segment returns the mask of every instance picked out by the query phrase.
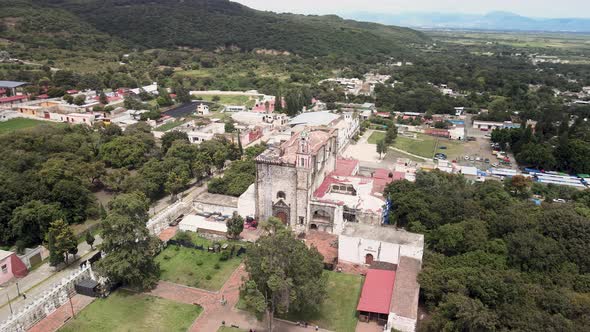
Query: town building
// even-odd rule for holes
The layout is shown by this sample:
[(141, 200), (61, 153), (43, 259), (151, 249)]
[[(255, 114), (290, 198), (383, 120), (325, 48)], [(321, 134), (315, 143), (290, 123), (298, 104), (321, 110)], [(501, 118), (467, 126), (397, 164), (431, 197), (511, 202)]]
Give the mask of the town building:
[(225, 123), (212, 123), (205, 126), (195, 126), (195, 125), (184, 127), (181, 129), (187, 133), (190, 143), (197, 144), (213, 139), (216, 135), (225, 134)]
[(209, 106), (205, 104), (202, 103), (198, 105), (196, 109), (196, 114), (199, 115), (205, 116), (210, 114)]
[(492, 121), (486, 121), (474, 120), (473, 123), (473, 128), (475, 129), (486, 130), (503, 129), (516, 128), (520, 128), (520, 124), (511, 122), (511, 121), (498, 122)]
[(28, 270), (26, 266), (18, 256), (14, 252), (10, 251), (0, 250), (0, 285), (4, 284), (8, 282), (14, 278), (22, 278), (28, 274)]

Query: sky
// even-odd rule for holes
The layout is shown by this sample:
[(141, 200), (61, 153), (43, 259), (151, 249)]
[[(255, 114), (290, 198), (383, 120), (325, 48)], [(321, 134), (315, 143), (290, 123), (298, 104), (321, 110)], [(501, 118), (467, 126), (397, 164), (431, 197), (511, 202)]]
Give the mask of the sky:
[(545, 18), (562, 18), (583, 17), (590, 18), (590, 0), (564, 0), (560, 1), (548, 0), (410, 0), (289, 0), (233, 0), (255, 9), (306, 14), (342, 14), (358, 12), (396, 13), (411, 12), (448, 12), (482, 14), (492, 11), (507, 11), (525, 16)]

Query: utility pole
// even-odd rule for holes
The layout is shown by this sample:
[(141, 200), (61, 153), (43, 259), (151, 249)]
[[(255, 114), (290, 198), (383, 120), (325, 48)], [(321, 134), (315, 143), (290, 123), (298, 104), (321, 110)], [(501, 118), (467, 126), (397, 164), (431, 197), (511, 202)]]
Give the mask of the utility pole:
[(69, 297), (69, 301), (71, 308), (72, 313), (72, 317), (75, 318), (75, 314), (72, 302), (71, 297)]
[(6, 294), (10, 310), (12, 316), (13, 313), (13, 309), (12, 308), (10, 299), (8, 294)]

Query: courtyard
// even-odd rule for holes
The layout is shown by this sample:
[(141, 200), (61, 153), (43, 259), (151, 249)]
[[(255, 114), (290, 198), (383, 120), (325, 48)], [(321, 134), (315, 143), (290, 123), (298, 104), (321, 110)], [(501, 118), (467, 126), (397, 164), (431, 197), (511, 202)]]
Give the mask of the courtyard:
[(58, 330), (62, 332), (87, 331), (147, 331), (186, 331), (192, 324), (202, 311), (201, 306), (180, 303), (149, 295), (122, 290), (118, 290), (105, 299), (97, 299), (80, 312), (77, 316)]
[(363, 278), (358, 275), (347, 274), (330, 271), (324, 271), (328, 279), (327, 288), (327, 295), (318, 312), (312, 313), (305, 313), (307, 312), (289, 314), (286, 318), (292, 321), (305, 321), (309, 323), (331, 331), (354, 332), (358, 321), (356, 310), (361, 290)]
[[(206, 252), (206, 248), (213, 244), (211, 241), (193, 236), (193, 242), (197, 245), (203, 246), (205, 250), (201, 250), (174, 245), (170, 245), (156, 257), (156, 261), (160, 264), (161, 272), (160, 280), (163, 280), (192, 287), (215, 291), (219, 290), (235, 269), (239, 266), (242, 261), (241, 257), (231, 257), (225, 261), (220, 259), (222, 255), (221, 253)], [(226, 251), (230, 251), (229, 247)]]

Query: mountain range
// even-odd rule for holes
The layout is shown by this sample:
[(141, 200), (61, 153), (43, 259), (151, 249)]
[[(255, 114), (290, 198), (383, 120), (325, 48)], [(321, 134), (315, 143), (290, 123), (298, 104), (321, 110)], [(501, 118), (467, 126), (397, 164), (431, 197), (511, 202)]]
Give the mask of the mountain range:
[(258, 49), (285, 51), (298, 55), (323, 56), (331, 54), (366, 55), (386, 54), (391, 55), (403, 54), (411, 49), (411, 45), (428, 43), (430, 39), (425, 34), (411, 29), (343, 19), (334, 15), (325, 16), (282, 14), (255, 10), (237, 3), (226, 0), (0, 0), (0, 39), (22, 43), (30, 46), (67, 49), (86, 48), (102, 50), (117, 46), (140, 48), (168, 48), (185, 47), (210, 50), (236, 48), (247, 51)]
[(362, 12), (350, 13), (344, 16), (359, 20), (388, 24), (418, 28), (445, 29), (462, 29), (495, 30), (505, 31), (509, 30), (518, 31), (574, 32), (590, 32), (590, 19), (580, 18), (534, 18), (522, 16), (513, 13), (500, 11), (488, 13), (484, 15), (453, 13), (437, 13), (415, 12), (390, 14), (384, 13)]

